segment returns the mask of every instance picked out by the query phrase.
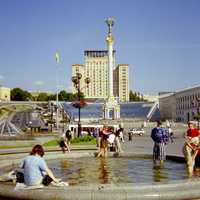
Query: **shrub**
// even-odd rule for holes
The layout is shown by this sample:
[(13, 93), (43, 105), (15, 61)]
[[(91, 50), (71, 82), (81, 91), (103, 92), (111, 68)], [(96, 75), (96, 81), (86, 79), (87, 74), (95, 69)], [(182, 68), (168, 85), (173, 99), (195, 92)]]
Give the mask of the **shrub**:
[(77, 137), (72, 140), (72, 143), (82, 143), (87, 142), (85, 143), (89, 142), (93, 142), (94, 141), (95, 142), (96, 141), (94, 137), (87, 135), (86, 136), (78, 137)]

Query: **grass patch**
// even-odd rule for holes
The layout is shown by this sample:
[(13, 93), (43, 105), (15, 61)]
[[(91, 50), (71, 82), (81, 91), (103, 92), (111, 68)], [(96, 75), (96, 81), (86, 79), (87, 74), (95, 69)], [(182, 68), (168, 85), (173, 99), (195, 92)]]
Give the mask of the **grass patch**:
[[(85, 145), (96, 144), (96, 139), (94, 137), (90, 136), (82, 136), (84, 137), (74, 138), (71, 142), (71, 144), (77, 144), (82, 145), (80, 144)], [(50, 141), (49, 141), (45, 143), (44, 142), (44, 146), (57, 146), (59, 145), (59, 141), (61, 140), (55, 139)]]
[(0, 146), (0, 149), (13, 149), (20, 148), (31, 147), (29, 146)]
[(54, 139), (54, 140), (49, 141), (43, 144), (43, 146), (47, 146), (45, 147), (52, 146), (58, 146), (59, 144), (59, 140)]
[(7, 108), (4, 107), (0, 109), (0, 117), (6, 116), (10, 114), (11, 113), (11, 109), (6, 107)]

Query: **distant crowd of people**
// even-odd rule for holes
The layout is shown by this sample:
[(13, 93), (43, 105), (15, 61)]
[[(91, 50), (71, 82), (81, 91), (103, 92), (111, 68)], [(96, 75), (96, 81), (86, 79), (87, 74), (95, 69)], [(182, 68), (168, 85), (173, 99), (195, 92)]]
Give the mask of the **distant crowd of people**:
[[(95, 138), (96, 138), (96, 144), (98, 148), (99, 151), (97, 157), (104, 156), (102, 157), (106, 157), (107, 155), (108, 149), (110, 149), (110, 151), (121, 152), (122, 152), (121, 142), (124, 142), (123, 130), (125, 129), (121, 128), (115, 130), (113, 127), (105, 126), (102, 128), (96, 128), (91, 131), (90, 132), (89, 130), (87, 135), (92, 136)], [(71, 144), (72, 134), (70, 130), (68, 130), (64, 133), (63, 133), (59, 142), (59, 145), (63, 153), (67, 152), (66, 151), (70, 152), (71, 148)]]
[(97, 146), (99, 147), (99, 151), (97, 155), (97, 157), (101, 157), (99, 156), (107, 157), (108, 147), (112, 148), (112, 150), (119, 153), (120, 152), (122, 152), (122, 150), (120, 142), (124, 142), (123, 132), (123, 128), (120, 128), (115, 131), (114, 128), (110, 127), (103, 127), (99, 132), (99, 134), (97, 138)]

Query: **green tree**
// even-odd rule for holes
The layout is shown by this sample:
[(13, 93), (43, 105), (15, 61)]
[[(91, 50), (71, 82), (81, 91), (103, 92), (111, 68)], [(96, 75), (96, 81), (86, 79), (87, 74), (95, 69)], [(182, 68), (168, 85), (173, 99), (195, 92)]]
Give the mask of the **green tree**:
[(31, 101), (35, 99), (33, 97), (32, 94), (27, 91), (24, 91), (24, 94), (26, 101)]
[(52, 94), (48, 95), (48, 101), (50, 101), (54, 100), (55, 102), (56, 98), (56, 94)]
[(145, 100), (143, 99), (143, 95), (138, 92), (133, 93), (132, 89), (131, 91), (130, 89), (129, 96), (130, 101), (141, 101)]
[(60, 91), (58, 95), (59, 101), (67, 101), (68, 97), (68, 95), (66, 91), (65, 90), (61, 90), (63, 91)]
[[(58, 95), (59, 101), (74, 101), (78, 99), (78, 97), (77, 93), (75, 94), (71, 93), (67, 93), (65, 90), (61, 90), (63, 91), (60, 91)], [(84, 97), (84, 95), (82, 92), (81, 94), (81, 99), (85, 98)]]
[(37, 98), (37, 101), (48, 101), (49, 96), (48, 95), (47, 93), (43, 92), (41, 94), (40, 92)]
[(134, 101), (135, 97), (133, 91), (131, 90), (130, 89), (129, 96), (130, 101)]
[[(73, 94), (72, 98), (74, 99), (72, 100), (78, 100), (78, 93), (74, 93), (76, 94)], [(83, 100), (84, 98), (84, 93), (82, 92), (80, 92), (80, 99)]]
[(31, 94), (27, 91), (25, 91), (20, 88), (13, 88), (11, 91), (11, 100), (16, 101), (25, 101), (32, 100), (33, 98)]

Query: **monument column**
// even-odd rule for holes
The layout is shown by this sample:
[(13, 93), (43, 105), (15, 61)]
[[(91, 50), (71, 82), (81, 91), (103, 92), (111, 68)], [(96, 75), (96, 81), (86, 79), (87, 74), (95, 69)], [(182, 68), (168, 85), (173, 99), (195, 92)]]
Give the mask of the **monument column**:
[(105, 119), (119, 119), (120, 117), (120, 106), (116, 100), (113, 94), (113, 67), (114, 69), (113, 62), (113, 47), (114, 39), (112, 33), (112, 28), (114, 24), (114, 19), (110, 18), (109, 17), (106, 21), (106, 23), (108, 26), (108, 34), (106, 38), (108, 54), (108, 98), (103, 107), (104, 114), (103, 115)]
[(110, 99), (114, 99), (113, 92), (113, 48), (114, 38), (112, 34), (112, 28), (114, 24), (114, 20), (112, 18), (108, 18), (106, 21), (106, 22), (108, 26), (109, 31), (108, 32), (108, 36), (106, 38), (108, 53), (108, 69), (109, 79), (108, 77), (109, 82), (108, 85), (109, 83), (108, 90), (108, 98)]

